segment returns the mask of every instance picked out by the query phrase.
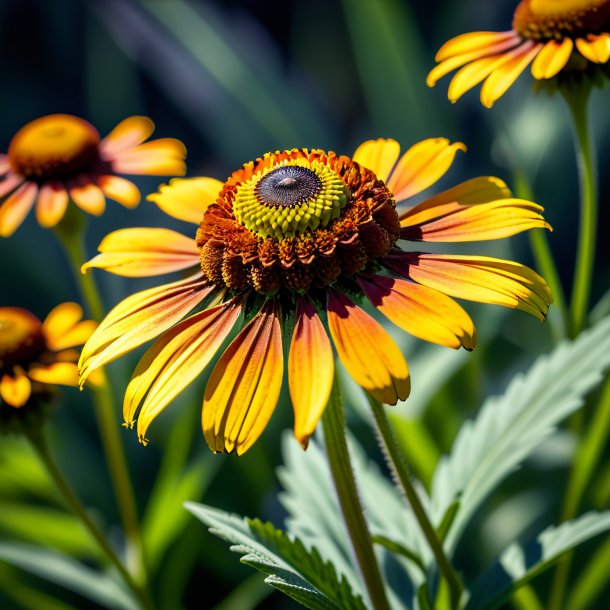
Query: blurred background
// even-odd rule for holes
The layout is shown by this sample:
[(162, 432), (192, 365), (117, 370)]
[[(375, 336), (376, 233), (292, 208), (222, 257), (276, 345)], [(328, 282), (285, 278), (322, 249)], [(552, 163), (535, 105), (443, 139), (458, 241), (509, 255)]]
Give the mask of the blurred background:
[[(478, 175), (497, 175), (511, 184), (517, 172), (526, 176), (555, 231), (550, 238), (565, 286), (571, 285), (578, 213), (578, 187), (568, 116), (561, 98), (533, 92), (532, 80), (526, 73), (491, 112), (480, 105), (476, 89), (453, 107), (446, 99), (447, 78), (431, 90), (424, 83), (438, 47), (451, 36), (472, 30), (509, 30), (515, 0), (432, 0), (426, 3), (403, 0), (190, 0), (0, 0), (0, 150), (5, 152), (16, 129), (45, 113), (69, 113), (86, 118), (104, 135), (126, 116), (146, 114), (156, 123), (155, 137), (177, 137), (187, 144), (189, 175), (225, 178), (238, 166), (270, 150), (309, 146), (350, 154), (365, 138), (394, 137), (406, 148), (421, 139), (437, 136), (463, 141), (469, 148), (439, 185), (441, 189)], [(162, 610), (210, 608), (295, 608), (294, 604), (271, 589), (180, 507), (188, 498), (242, 514), (283, 522), (276, 469), (282, 464), (281, 434), (293, 424), (286, 395), (261, 440), (245, 458), (210, 455), (201, 435), (199, 417), (203, 379), (173, 403), (151, 428), (149, 447), (139, 446), (135, 432), (123, 434), (143, 518), (149, 563)], [(474, 354), (454, 353), (401, 337), (414, 378), (412, 398), (396, 411), (417, 434), (413, 443), (405, 443), (417, 473), (426, 483), (440, 454), (448, 450), (460, 422), (475, 412), (486, 395), (503, 389), (507, 379), (552, 345), (550, 330), (522, 313), (467, 305), (480, 330), (481, 346)], [(469, 531), (478, 553), (459, 557), (463, 571), (479, 569), (502, 545), (555, 518), (571, 451), (569, 435), (559, 435), (543, 447), (525, 474), (513, 477), (500, 496), (490, 500), (477, 528)], [(0, 443), (0, 536), (48, 545), (85, 558), (91, 553), (89, 541), (76, 523), (63, 512), (34, 457), (19, 438), (3, 437)], [(29, 308), (41, 318), (57, 303), (80, 298), (54, 234), (38, 226), (32, 213), (13, 237), (0, 241), (0, 304)], [(88, 397), (67, 391), (47, 427), (60, 462), (88, 508), (111, 530), (118, 520)], [(0, 608), (41, 608), (27, 592), (36, 589), (65, 604), (56, 607), (98, 608), (85, 599), (0, 563)], [(101, 238), (110, 231), (130, 226), (166, 226), (188, 232), (191, 228), (163, 215), (154, 205), (144, 200), (134, 212), (110, 202), (104, 216), (88, 221), (88, 254), (92, 257)], [(610, 154), (608, 88), (594, 91), (592, 104), (594, 133), (600, 160), (601, 228), (610, 222)], [(526, 237), (448, 250), (508, 257), (533, 265)], [(107, 306), (160, 281), (132, 280), (95, 272)], [(610, 283), (610, 253), (604, 231), (600, 231), (593, 303), (597, 303)], [(357, 397), (350, 412), (351, 425), (371, 454), (382, 463)], [(117, 396), (121, 397), (136, 360), (136, 353), (109, 367)], [(588, 506), (604, 506), (610, 495), (610, 470), (604, 488), (590, 491)], [(155, 178), (135, 179), (144, 194), (155, 191), (162, 180)]]

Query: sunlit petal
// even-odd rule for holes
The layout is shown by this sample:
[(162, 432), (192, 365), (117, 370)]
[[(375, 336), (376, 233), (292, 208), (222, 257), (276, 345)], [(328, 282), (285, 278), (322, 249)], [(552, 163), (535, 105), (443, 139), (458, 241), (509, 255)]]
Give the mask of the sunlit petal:
[(561, 42), (553, 40), (547, 42), (535, 59), (532, 65), (531, 71), (534, 78), (541, 80), (546, 79), (550, 79), (560, 72), (566, 65), (571, 55), (574, 45), (571, 38), (566, 37)]
[(5, 373), (0, 380), (0, 395), (5, 403), (13, 407), (18, 408), (23, 407), (29, 399), (31, 394), (31, 382), (25, 374), (19, 372), (12, 376)]
[(400, 150), (400, 145), (394, 139), (378, 139), (364, 142), (357, 149), (352, 157), (354, 161), (374, 172), (379, 179), (386, 181), (399, 156)]
[(69, 199), (67, 191), (61, 182), (57, 181), (50, 181), (41, 186), (36, 206), (36, 213), (37, 219), (40, 225), (46, 228), (55, 226), (63, 217), (67, 208)]
[(97, 216), (101, 215), (105, 210), (106, 204), (104, 194), (98, 186), (92, 183), (85, 183), (85, 184), (74, 186), (70, 188), (70, 195), (77, 206), (87, 213)]
[(57, 362), (47, 366), (38, 366), (29, 370), (28, 374), (31, 379), (38, 382), (47, 384), (56, 385), (78, 386), (79, 378), (77, 365), (73, 362)]
[(110, 159), (116, 154), (125, 150), (130, 149), (140, 144), (152, 135), (154, 128), (154, 124), (149, 118), (141, 116), (133, 116), (124, 120), (115, 127), (100, 143), (100, 150), (104, 159)]
[(116, 201), (127, 208), (135, 208), (139, 203), (141, 199), (141, 195), (139, 189), (130, 181), (119, 176), (105, 175), (98, 178), (98, 183), (106, 197)]
[(32, 182), (26, 182), (15, 191), (0, 207), (0, 236), (5, 237), (11, 236), (22, 223), (32, 207), (36, 198), (38, 192), (38, 188), (36, 184)]

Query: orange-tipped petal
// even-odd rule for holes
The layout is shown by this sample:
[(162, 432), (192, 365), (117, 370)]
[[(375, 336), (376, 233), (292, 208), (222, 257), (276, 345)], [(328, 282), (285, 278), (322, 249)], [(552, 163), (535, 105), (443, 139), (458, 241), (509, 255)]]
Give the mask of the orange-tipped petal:
[(497, 44), (509, 41), (518, 41), (519, 38), (513, 30), (502, 32), (491, 32), (487, 31), (466, 33), (455, 37), (446, 42), (438, 51), (435, 57), (435, 61), (440, 62), (455, 56), (478, 51), (482, 51)]
[(87, 183), (81, 185), (70, 187), (70, 195), (77, 206), (87, 213), (97, 216), (101, 215), (105, 210), (106, 204), (104, 195), (101, 189), (96, 185), (92, 183)]
[(28, 374), (31, 379), (38, 382), (46, 384), (55, 385), (78, 386), (79, 378), (77, 365), (73, 362), (57, 362), (47, 366), (38, 366), (29, 370)]
[(137, 207), (141, 199), (141, 195), (139, 189), (130, 181), (119, 176), (109, 175), (104, 175), (99, 178), (98, 183), (106, 197), (118, 202), (125, 207), (131, 209)]
[(400, 400), (406, 400), (410, 391), (410, 379), (407, 364), (399, 349), (380, 324), (340, 292), (330, 288), (328, 295), (328, 322), (333, 341), (341, 361), (353, 379), (379, 401), (386, 404), (395, 404)]
[(282, 332), (276, 304), (268, 302), (264, 307), (242, 330), (219, 359), (211, 374), (205, 390), (202, 414), (202, 424), (204, 435), (209, 446), (214, 451), (236, 451), (240, 456), (253, 445), (265, 428), (276, 406), (280, 393), (283, 373)]
[(576, 46), (578, 50), (585, 58), (594, 63), (602, 64), (607, 63), (610, 56), (610, 35), (607, 33), (603, 33), (599, 35), (589, 35), (587, 39), (579, 38), (576, 39)]
[(379, 179), (386, 181), (399, 156), (400, 150), (400, 145), (394, 139), (378, 139), (364, 142), (356, 150), (352, 158), (356, 162), (374, 172)]
[(186, 174), (186, 167), (184, 159), (187, 151), (181, 141), (171, 138), (165, 138), (147, 142), (136, 147), (120, 153), (111, 161), (112, 169), (118, 173), (171, 176), (175, 175), (180, 176)]
[(96, 328), (97, 323), (91, 320), (82, 321), (83, 311), (81, 306), (76, 303), (68, 302), (59, 305), (52, 310), (48, 315), (43, 324), (42, 330), (48, 347), (54, 351), (59, 351), (68, 348), (84, 344)]
[(190, 278), (137, 293), (120, 302), (105, 318), (83, 347), (79, 364), (82, 385), (94, 370), (112, 361), (125, 353), (154, 338), (181, 320), (207, 297), (213, 290), (202, 277), (201, 272)]
[(149, 118), (142, 116), (133, 116), (124, 120), (115, 127), (100, 143), (100, 149), (102, 156), (105, 160), (109, 160), (118, 153), (135, 147), (143, 142), (151, 136), (154, 130), (154, 124)]
[(566, 65), (571, 55), (574, 45), (571, 38), (566, 37), (560, 42), (553, 40), (547, 42), (535, 59), (532, 65), (531, 70), (533, 77), (539, 80), (550, 79), (560, 72)]
[(36, 198), (38, 191), (38, 186), (32, 182), (26, 182), (19, 187), (0, 207), (0, 236), (5, 237), (11, 236), (22, 223), (32, 207)]
[(451, 255), (437, 255), (413, 252), (389, 256), (385, 261), (393, 270), (417, 282), (451, 296), (468, 300), (494, 304), (520, 309), (543, 321), (553, 297), (544, 279), (531, 269), (516, 262), (487, 257)]
[(199, 261), (199, 252), (196, 246), (195, 240), (172, 230), (161, 228), (130, 228), (112, 232), (103, 239), (98, 248), (101, 253), (82, 266), (83, 272), (91, 268), (99, 268), (115, 274), (130, 277), (145, 277), (165, 274), (196, 266)]
[(149, 195), (147, 199), (153, 202), (167, 214), (175, 218), (198, 225), (201, 221), (205, 210), (216, 201), (223, 185), (219, 180), (207, 177), (200, 178), (174, 179), (167, 185), (162, 185), (157, 193)]
[(11, 173), (3, 177), (0, 181), (0, 198), (4, 197), (14, 190), (24, 182), (24, 178), (21, 176), (15, 175)]
[(17, 372), (14, 377), (5, 373), (0, 380), (0, 395), (3, 401), (12, 407), (19, 408), (24, 406), (30, 398), (31, 392), (31, 383), (27, 376), (21, 372)]
[(359, 283), (370, 302), (390, 320), (402, 329), (420, 339), (456, 349), (463, 347), (471, 351), (476, 345), (476, 333), (474, 325), (467, 313), (453, 299), (433, 289), (408, 281), (376, 275), (367, 274), (358, 278)]
[(459, 142), (451, 144), (449, 140), (442, 138), (432, 138), (420, 142), (411, 147), (400, 159), (390, 177), (387, 186), (394, 195), (398, 203), (424, 190), (439, 180), (448, 170), (452, 164), (456, 154), (460, 150), (466, 152), (466, 146)]
[(296, 320), (288, 360), (288, 378), (295, 419), (294, 430), (295, 436), (301, 445), (306, 448), (310, 437), (313, 433), (328, 401), (332, 387), (334, 372), (334, 360), (331, 344), (321, 321), (310, 300), (305, 297), (297, 297)]
[(207, 366), (231, 331), (241, 312), (241, 304), (233, 301), (196, 314), (184, 320), (163, 334), (148, 350), (137, 365), (126, 391), (123, 407), (125, 422), (130, 425), (135, 417), (138, 407), (142, 404), (138, 417), (138, 436), (144, 443), (148, 428), (157, 415), (200, 374), (203, 369)]
[(63, 217), (67, 208), (69, 199), (67, 191), (60, 181), (50, 181), (41, 186), (36, 206), (36, 213), (37, 219), (40, 225), (46, 228), (55, 226)]

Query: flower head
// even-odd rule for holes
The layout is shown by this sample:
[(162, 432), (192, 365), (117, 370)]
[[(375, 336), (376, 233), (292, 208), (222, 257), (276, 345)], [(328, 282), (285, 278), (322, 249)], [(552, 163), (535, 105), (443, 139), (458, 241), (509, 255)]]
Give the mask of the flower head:
[(8, 237), (21, 225), (35, 202), (38, 222), (45, 227), (53, 227), (63, 218), (70, 198), (85, 212), (95, 215), (101, 215), (105, 208), (105, 197), (110, 198), (129, 208), (137, 206), (141, 198), (136, 185), (117, 174), (174, 175), (185, 175), (184, 146), (178, 140), (167, 138), (145, 142), (153, 132), (155, 126), (148, 118), (135, 116), (124, 120), (105, 138), (101, 140), (97, 130), (85, 120), (74, 116), (60, 114), (41, 117), (25, 125), (14, 135), (6, 155), (0, 155), (0, 202), (0, 236)]
[(450, 83), (448, 97), (453, 102), (457, 101), (462, 95), (484, 80), (481, 92), (481, 103), (490, 108), (510, 87), (524, 70), (532, 63), (531, 71), (534, 78), (541, 81), (551, 79), (568, 68), (581, 71), (591, 64), (606, 64), (610, 58), (610, 0), (522, 0), (515, 10), (512, 30), (501, 32), (476, 32), (460, 35), (444, 44), (436, 55), (437, 66), (428, 74), (427, 83), (433, 87), (440, 78), (459, 68)]
[(396, 140), (367, 141), (350, 158), (319, 150), (296, 149), (268, 154), (234, 172), (224, 184), (211, 178), (176, 179), (149, 198), (170, 215), (198, 226), (195, 239), (164, 229), (124, 229), (108, 235), (100, 245), (100, 253), (82, 268), (98, 267), (125, 276), (148, 276), (197, 267), (197, 272), (184, 279), (130, 296), (114, 308), (85, 345), (80, 362), (82, 382), (96, 369), (148, 340), (159, 337), (139, 362), (127, 389), (124, 404), (125, 423), (131, 427), (137, 418), (138, 436), (144, 443), (149, 424), (211, 361), (234, 330), (238, 331), (210, 373), (203, 399), (202, 426), (207, 443), (215, 451), (244, 453), (262, 433), (278, 401), (284, 374), (284, 345), (289, 343), (287, 363), (288, 383), (295, 414), (295, 436), (305, 447), (328, 400), (334, 373), (333, 345), (349, 374), (367, 391), (384, 403), (393, 404), (409, 396), (409, 371), (403, 355), (379, 322), (360, 306), (365, 300), (400, 328), (425, 340), (454, 348), (473, 349), (477, 340), (471, 318), (450, 296), (520, 308), (542, 319), (552, 298), (543, 279), (518, 263), (485, 257), (428, 254), (403, 248), (404, 243), (486, 240), (509, 236), (527, 229), (547, 227), (537, 204), (513, 198), (502, 181), (488, 177), (472, 179), (408, 209), (395, 205), (425, 190), (444, 174), (463, 145), (438, 138), (418, 143), (401, 156)]

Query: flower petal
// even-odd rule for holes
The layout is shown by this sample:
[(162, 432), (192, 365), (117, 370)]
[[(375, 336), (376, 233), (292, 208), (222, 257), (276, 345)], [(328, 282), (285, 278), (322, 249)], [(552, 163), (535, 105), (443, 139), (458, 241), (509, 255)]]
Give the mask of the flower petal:
[(394, 271), (417, 282), (451, 296), (468, 300), (501, 305), (519, 309), (527, 312), (541, 320), (545, 318), (552, 296), (544, 279), (528, 267), (515, 262), (487, 257), (450, 255), (437, 255), (413, 252), (402, 252), (388, 257), (383, 262)]
[(548, 41), (537, 56), (532, 65), (531, 71), (534, 78), (540, 80), (552, 78), (562, 70), (566, 65), (571, 55), (574, 46), (573, 39), (566, 37), (560, 42), (553, 40)]
[(79, 386), (79, 378), (77, 365), (72, 362), (57, 362), (47, 366), (38, 366), (29, 370), (28, 374), (31, 379), (38, 382), (53, 385)]
[(83, 348), (79, 364), (82, 385), (91, 372), (160, 334), (181, 320), (207, 297), (214, 288), (207, 285), (207, 281), (199, 273), (184, 280), (146, 290), (130, 296), (111, 310), (89, 339)]
[(586, 40), (582, 38), (576, 38), (576, 46), (579, 52), (587, 59), (592, 62), (602, 64), (607, 63), (610, 56), (610, 34), (606, 33), (603, 33), (599, 35), (588, 35)]
[(11, 236), (22, 223), (32, 207), (36, 198), (38, 191), (38, 186), (32, 182), (25, 182), (12, 194), (8, 198), (0, 207), (0, 236), (5, 237)]
[(186, 166), (184, 160), (187, 151), (181, 141), (171, 138), (164, 138), (145, 143), (120, 153), (113, 158), (111, 162), (112, 167), (115, 172), (129, 174), (160, 175), (176, 175), (181, 176), (186, 173)]
[(3, 175), (10, 171), (10, 164), (8, 159), (8, 155), (4, 154), (0, 154), (0, 175)]
[(131, 209), (137, 207), (141, 199), (141, 195), (139, 189), (130, 181), (119, 176), (109, 175), (105, 175), (98, 178), (98, 183), (106, 197), (118, 202), (125, 207)]
[(93, 332), (97, 326), (97, 323), (91, 320), (81, 322), (83, 315), (82, 307), (78, 303), (69, 302), (58, 305), (50, 312), (44, 322), (42, 328), (46, 343), (49, 348), (54, 351), (59, 351), (68, 348), (84, 344)]
[(297, 297), (296, 321), (291, 343), (288, 362), (288, 377), (290, 393), (293, 405), (295, 418), (294, 431), (295, 436), (302, 446), (306, 448), (310, 437), (313, 433), (330, 396), (334, 373), (334, 360), (331, 344), (323, 325), (310, 300), (304, 297)]
[(463, 347), (471, 351), (476, 345), (476, 333), (474, 325), (467, 313), (451, 298), (437, 291), (415, 283), (393, 278), (369, 274), (364, 274), (358, 278), (358, 282), (370, 302), (390, 320), (405, 331), (421, 339), (456, 349)]
[(7, 374), (3, 375), (0, 381), (0, 395), (3, 401), (12, 407), (19, 408), (24, 406), (30, 398), (31, 392), (31, 382), (25, 374), (21, 373), (16, 373), (14, 377)]
[(241, 303), (234, 301), (224, 304), (196, 314), (184, 320), (163, 334), (148, 350), (137, 365), (126, 391), (123, 408), (125, 421), (128, 425), (132, 424), (140, 402), (142, 406), (138, 417), (138, 437), (144, 443), (147, 430), (154, 419), (178, 394), (194, 380), (209, 363), (231, 331), (241, 312)]
[(162, 185), (156, 193), (149, 195), (147, 199), (153, 202), (167, 214), (177, 219), (199, 225), (207, 208), (216, 201), (223, 185), (219, 180), (207, 177), (200, 178), (174, 179), (167, 185)]
[(24, 182), (24, 177), (9, 173), (0, 180), (0, 199), (13, 191)]
[(36, 214), (38, 222), (42, 227), (49, 228), (55, 226), (63, 217), (67, 208), (69, 199), (67, 191), (61, 182), (57, 181), (49, 181), (41, 186), (36, 206)]
[(103, 239), (98, 248), (101, 253), (83, 265), (81, 269), (82, 273), (91, 268), (99, 268), (115, 274), (130, 277), (144, 277), (160, 275), (189, 268), (198, 265), (199, 259), (199, 252), (196, 246), (195, 240), (175, 231), (162, 228), (129, 228), (112, 232)]
[(374, 172), (380, 180), (386, 181), (399, 156), (400, 150), (400, 146), (397, 141), (390, 139), (381, 139), (371, 140), (362, 143), (356, 150), (352, 158), (356, 162)]
[(435, 57), (435, 61), (440, 62), (455, 56), (476, 51), (481, 51), (500, 43), (512, 40), (519, 40), (519, 38), (513, 30), (501, 32), (491, 32), (487, 31), (466, 33), (455, 37), (446, 42), (438, 51)]
[(149, 118), (142, 116), (133, 116), (124, 120), (115, 127), (100, 143), (100, 150), (102, 157), (106, 160), (112, 159), (116, 154), (139, 145), (152, 135), (155, 127), (153, 122)]
[(101, 189), (96, 185), (92, 183), (87, 183), (70, 187), (70, 195), (77, 206), (87, 213), (97, 216), (101, 215), (105, 210), (106, 204), (104, 195)]
[(242, 330), (219, 359), (211, 374), (205, 390), (202, 414), (202, 426), (207, 443), (213, 451), (236, 451), (240, 456), (253, 445), (265, 428), (276, 406), (280, 393), (283, 373), (282, 332), (276, 304), (268, 301), (263, 308)]
[(335, 347), (344, 366), (355, 381), (378, 400), (386, 404), (396, 404), (398, 400), (406, 400), (410, 391), (410, 379), (407, 364), (399, 349), (380, 324), (340, 292), (330, 288), (328, 292), (328, 323)]
[(394, 195), (398, 203), (424, 190), (439, 180), (448, 170), (452, 164), (458, 150), (466, 151), (466, 146), (459, 142), (452, 144), (446, 138), (432, 138), (420, 142), (411, 147), (400, 159), (390, 177), (387, 186)]

